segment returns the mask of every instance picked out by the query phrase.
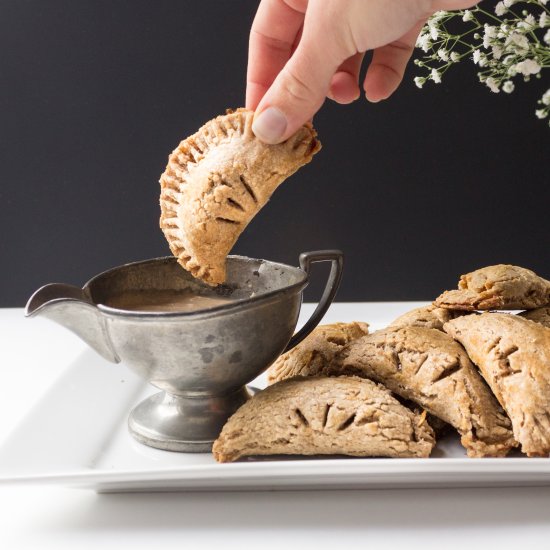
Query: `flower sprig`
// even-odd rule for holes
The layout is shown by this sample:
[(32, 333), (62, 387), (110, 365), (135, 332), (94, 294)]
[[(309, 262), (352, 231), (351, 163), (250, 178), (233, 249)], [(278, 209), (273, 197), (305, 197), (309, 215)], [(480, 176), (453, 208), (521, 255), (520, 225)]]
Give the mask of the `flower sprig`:
[[(417, 40), (416, 46), (427, 55), (415, 60), (415, 64), (426, 71), (427, 75), (414, 77), (415, 84), (420, 88), (428, 81), (438, 84), (451, 66), (465, 59), (472, 60), (480, 69), (478, 73), (479, 80), (495, 93), (512, 93), (515, 88), (515, 80), (521, 78), (525, 81), (541, 77), (542, 70), (550, 67), (550, 11), (547, 0), (501, 0), (491, 9), (485, 9), (479, 5), (471, 9), (452, 12), (439, 11), (428, 20)], [(535, 112), (537, 118), (544, 119), (550, 117), (550, 87), (538, 101), (538, 107)], [(455, 31), (455, 27), (460, 27), (460, 31)]]

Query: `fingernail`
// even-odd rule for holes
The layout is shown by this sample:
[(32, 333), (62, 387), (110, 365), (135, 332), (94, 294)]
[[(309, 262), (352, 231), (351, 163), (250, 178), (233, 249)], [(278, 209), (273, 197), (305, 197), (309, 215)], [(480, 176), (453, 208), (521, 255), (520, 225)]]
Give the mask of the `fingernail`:
[(274, 107), (268, 107), (255, 118), (252, 125), (252, 130), (257, 137), (262, 141), (269, 144), (275, 144), (280, 142), (287, 128), (287, 121), (285, 115), (278, 109)]

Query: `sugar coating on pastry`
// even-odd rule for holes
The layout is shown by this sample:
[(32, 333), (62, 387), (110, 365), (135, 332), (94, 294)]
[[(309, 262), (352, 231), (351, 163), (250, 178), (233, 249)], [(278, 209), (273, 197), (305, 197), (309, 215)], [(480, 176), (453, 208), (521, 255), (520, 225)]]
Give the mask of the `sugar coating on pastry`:
[(271, 384), (281, 380), (295, 376), (306, 376), (318, 374), (331, 363), (337, 353), (349, 342), (362, 336), (368, 334), (368, 324), (363, 322), (352, 322), (348, 323), (336, 323), (317, 326), (305, 339), (290, 351), (280, 356), (267, 371), (268, 383)]
[(482, 313), (484, 314), (460, 317), (445, 324), (444, 330), (463, 345), (511, 419), (515, 438), (521, 445), (521, 450), (529, 456), (547, 456), (550, 452), (550, 328), (518, 316), (504, 313)]
[(461, 434), (461, 442), (470, 457), (505, 456), (516, 444), (512, 434), (510, 421), (461, 346), (442, 331), (423, 327), (407, 326), (403, 327), (389, 327), (356, 340), (345, 347), (336, 358), (332, 366), (324, 372), (329, 375), (351, 374), (372, 379), (382, 384), (395, 393), (418, 404), (426, 410), (454, 427)]
[(443, 293), (433, 302), (436, 307), (469, 311), (478, 310), (517, 310), (538, 308), (550, 304), (550, 281), (544, 279), (528, 269), (512, 265), (499, 264), (483, 268), (461, 276), (458, 286), (458, 290), (451, 290)]
[(536, 309), (525, 311), (518, 315), (524, 318), (539, 323), (548, 328), (550, 328), (550, 307), (542, 307)]
[(407, 312), (395, 319), (389, 326), (393, 327), (416, 326), (427, 328), (436, 329), (442, 331), (444, 323), (460, 315), (464, 314), (464, 312), (437, 307), (432, 304), (431, 305), (420, 307)]
[(225, 265), (227, 255), (246, 226), (267, 202), (277, 187), (300, 167), (309, 162), (321, 147), (311, 123), (304, 125), (285, 142), (275, 145), (264, 144), (252, 132), (253, 111), (237, 109), (208, 122), (195, 134), (182, 141), (169, 157), (168, 164), (160, 179), (161, 188), (160, 203), (161, 209), (160, 226), (177, 261), (195, 277), (213, 285), (224, 282), (226, 274)]
[(248, 456), (275, 455), (336, 455), (394, 457), (429, 457), (435, 442), (432, 430), (425, 420), (425, 414), (418, 414), (401, 405), (386, 388), (367, 380), (351, 377), (325, 378), (302, 378), (298, 377), (279, 382), (269, 387), (249, 400), (227, 421), (213, 447), (214, 456), (218, 462), (229, 462)]

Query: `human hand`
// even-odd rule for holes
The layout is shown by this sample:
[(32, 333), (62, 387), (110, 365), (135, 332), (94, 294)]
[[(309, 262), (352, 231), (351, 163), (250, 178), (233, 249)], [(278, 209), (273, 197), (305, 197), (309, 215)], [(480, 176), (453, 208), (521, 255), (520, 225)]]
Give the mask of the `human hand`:
[(388, 98), (398, 87), (415, 46), (416, 39), (425, 22), (435, 11), (469, 8), (480, 0), (261, 0), (250, 34), (247, 84), (246, 107), (256, 111), (252, 130), (265, 143), (278, 143), (285, 140), (318, 111), (327, 97), (343, 104), (350, 103), (360, 96), (358, 81), (361, 65), (366, 51), (373, 50), (373, 56), (363, 84), (366, 98), (373, 103)]

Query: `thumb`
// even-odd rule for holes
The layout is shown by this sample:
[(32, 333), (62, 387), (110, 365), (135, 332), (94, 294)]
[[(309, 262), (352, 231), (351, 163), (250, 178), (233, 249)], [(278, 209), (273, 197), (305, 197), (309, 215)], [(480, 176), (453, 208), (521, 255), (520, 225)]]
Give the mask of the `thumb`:
[(289, 138), (320, 109), (329, 91), (331, 80), (343, 59), (339, 61), (329, 61), (329, 54), (318, 45), (324, 41), (312, 42), (303, 38), (293, 55), (281, 71), (259, 104), (257, 109), (252, 127), (253, 132), (261, 141), (271, 144), (279, 143)]

